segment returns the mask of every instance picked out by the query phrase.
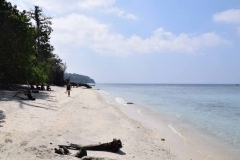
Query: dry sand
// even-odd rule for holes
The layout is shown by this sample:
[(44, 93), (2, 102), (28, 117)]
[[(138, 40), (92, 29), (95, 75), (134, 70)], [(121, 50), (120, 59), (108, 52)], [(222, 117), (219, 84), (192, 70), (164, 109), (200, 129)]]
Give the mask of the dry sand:
[(66, 88), (56, 87), (52, 87), (53, 91), (48, 92), (44, 91), (33, 95), (36, 99), (36, 101), (19, 100), (18, 98), (12, 98), (15, 92), (3, 91), (0, 92), (0, 159), (75, 159), (79, 159), (74, 157), (65, 155), (59, 155), (54, 153), (54, 148), (57, 148), (59, 144), (66, 145), (69, 143), (81, 144), (85, 145), (90, 144), (95, 144), (109, 142), (114, 138), (121, 139), (124, 147), (117, 153), (93, 151), (88, 151), (88, 156), (99, 157), (106, 157), (119, 160), (173, 160), (184, 159), (189, 160), (204, 159), (208, 156), (190, 149), (186, 144), (184, 140), (178, 137), (174, 138), (170, 137), (173, 132), (166, 131), (163, 127), (162, 131), (153, 127), (149, 127), (137, 120), (134, 116), (130, 116), (124, 112), (124, 109), (107, 101), (98, 91), (80, 88), (73, 88), (70, 98), (64, 93)]

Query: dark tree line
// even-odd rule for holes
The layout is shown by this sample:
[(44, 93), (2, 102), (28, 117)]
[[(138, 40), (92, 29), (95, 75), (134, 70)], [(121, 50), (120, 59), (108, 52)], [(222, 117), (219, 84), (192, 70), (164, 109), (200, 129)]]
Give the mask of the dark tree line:
[[(0, 84), (11, 84), (16, 83), (20, 84), (27, 83), (47, 83), (59, 85), (63, 85), (64, 77), (64, 73), (66, 69), (66, 65), (57, 55), (53, 53), (54, 47), (50, 43), (50, 36), (53, 30), (51, 27), (51, 19), (53, 18), (45, 16), (41, 8), (37, 6), (31, 11), (19, 11), (16, 5), (13, 5), (5, 0), (0, 0)], [(33, 19), (36, 23), (35, 25), (31, 23)]]

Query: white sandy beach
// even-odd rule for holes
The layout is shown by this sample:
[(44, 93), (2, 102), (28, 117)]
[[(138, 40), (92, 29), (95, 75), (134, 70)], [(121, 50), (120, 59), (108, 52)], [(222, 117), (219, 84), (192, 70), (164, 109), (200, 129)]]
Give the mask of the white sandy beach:
[[(5, 91), (0, 93), (1, 100), (0, 105), (0, 159), (79, 159), (72, 156), (64, 155), (59, 155), (54, 152), (54, 148), (58, 148), (59, 144), (66, 145), (71, 143), (87, 145), (88, 144), (94, 144), (110, 142), (114, 138), (121, 139), (124, 147), (117, 153), (94, 151), (87, 151), (88, 156), (97, 157), (107, 157), (112, 159), (123, 160), (174, 160), (191, 159), (193, 160), (216, 159), (201, 152), (196, 151), (188, 146), (183, 138), (160, 124), (160, 129), (155, 129), (150, 125), (148, 126), (140, 122), (138, 117), (130, 116), (125, 113), (124, 109), (108, 101), (96, 90), (77, 88), (73, 88), (69, 98), (65, 92), (65, 88), (59, 87), (52, 87), (53, 91), (48, 92), (44, 91), (33, 95), (37, 101), (26, 101), (13, 98), (14, 92)], [(132, 107), (130, 105), (124, 107)], [(77, 152), (71, 150), (72, 153)]]

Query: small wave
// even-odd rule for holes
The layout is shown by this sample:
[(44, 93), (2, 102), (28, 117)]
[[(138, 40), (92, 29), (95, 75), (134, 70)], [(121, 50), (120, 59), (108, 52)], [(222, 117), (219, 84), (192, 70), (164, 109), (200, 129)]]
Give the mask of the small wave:
[(186, 144), (186, 138), (173, 127), (171, 123), (167, 126), (171, 129), (172, 129), (172, 131), (180, 137), (184, 139), (184, 140)]
[(207, 155), (201, 151), (195, 149), (187, 144), (187, 140), (186, 137), (185, 137), (173, 127), (171, 123), (167, 126), (173, 131), (173, 132), (183, 139), (184, 139), (185, 143), (185, 145), (191, 149), (192, 150), (196, 152), (200, 153), (207, 156), (206, 157), (205, 159), (207, 159), (207, 157), (212, 157), (209, 155)]
[(137, 111), (139, 114), (140, 115), (145, 118), (152, 121), (153, 120), (145, 116), (141, 113), (141, 110), (137, 110)]
[(124, 100), (124, 99), (120, 97), (116, 97), (115, 100), (119, 103), (125, 105), (127, 105), (127, 101)]
[(109, 93), (101, 90), (99, 90), (99, 92), (105, 94), (109, 95)]

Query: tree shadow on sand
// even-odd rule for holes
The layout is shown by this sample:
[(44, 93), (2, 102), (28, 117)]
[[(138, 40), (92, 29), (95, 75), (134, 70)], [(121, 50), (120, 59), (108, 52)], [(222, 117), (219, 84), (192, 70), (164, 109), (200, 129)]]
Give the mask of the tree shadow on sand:
[[(28, 100), (28, 97), (25, 95), (20, 93), (20, 94), (16, 94), (19, 92), (27, 92), (28, 88), (29, 87), (23, 86), (14, 85), (14, 87), (6, 88), (0, 87), (0, 101), (17, 101)], [(31, 95), (38, 100), (38, 99), (42, 99), (46, 100), (51, 101), (51, 98), (53, 98), (56, 96), (52, 96), (48, 93), (53, 91), (46, 91), (38, 90), (37, 89), (38, 93), (32, 91), (37, 91), (35, 90), (31, 90)], [(13, 95), (18, 95), (14, 97), (15, 96)]]
[(6, 117), (3, 112), (4, 111), (0, 110), (0, 127), (3, 127), (1, 124), (5, 122), (4, 120)]
[(30, 107), (34, 107), (44, 109), (54, 111), (58, 111), (56, 109), (52, 109), (52, 106), (45, 105), (44, 107), (39, 105), (37, 105), (31, 104), (26, 102), (29, 100), (23, 101), (25, 100), (18, 101), (20, 102), (20, 108), (24, 109), (22, 108), (24, 108), (23, 105), (30, 106)]
[(55, 96), (50, 95), (49, 92), (53, 92), (44, 90), (46, 91), (39, 90), (39, 92), (37, 93), (33, 92), (31, 93), (33, 98), (37, 98), (34, 100), (29, 100), (27, 96), (23, 94), (18, 94), (17, 93), (23, 91), (27, 91), (28, 89), (27, 87), (23, 86), (16, 86), (9, 88), (5, 88), (1, 87), (2, 90), (0, 90), (0, 101), (14, 101), (19, 103), (19, 106), (22, 110), (24, 107), (24, 105), (31, 107), (34, 107), (49, 110), (56, 111), (56, 109), (52, 109), (56, 106), (52, 105), (49, 105), (38, 102), (38, 100), (44, 100), (55, 103), (57, 101), (53, 100)]

